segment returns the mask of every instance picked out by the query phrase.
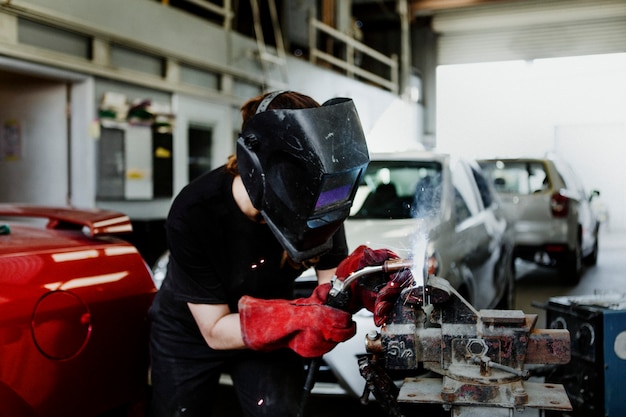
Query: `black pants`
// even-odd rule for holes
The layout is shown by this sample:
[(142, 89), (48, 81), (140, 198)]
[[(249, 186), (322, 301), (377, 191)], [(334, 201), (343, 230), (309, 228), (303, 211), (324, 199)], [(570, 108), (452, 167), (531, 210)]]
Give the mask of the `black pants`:
[(291, 417), (296, 416), (301, 398), (304, 381), (303, 360), (290, 350), (281, 350), (267, 353), (248, 351), (239, 352), (219, 366), (201, 361), (176, 358), (153, 357), (152, 370), (152, 400), (150, 410), (150, 417), (210, 417), (216, 400), (216, 390), (220, 374), (224, 371), (231, 375), (243, 414), (247, 417)]

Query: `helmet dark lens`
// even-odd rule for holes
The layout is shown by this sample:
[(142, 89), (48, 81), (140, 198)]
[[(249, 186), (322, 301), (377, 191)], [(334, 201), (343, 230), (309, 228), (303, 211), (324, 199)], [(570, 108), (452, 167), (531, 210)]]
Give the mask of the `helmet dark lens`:
[(334, 174), (325, 174), (322, 179), (321, 191), (317, 199), (315, 206), (316, 211), (333, 205), (342, 203), (348, 200), (351, 196), (359, 175), (360, 171), (361, 170), (357, 169), (346, 172)]

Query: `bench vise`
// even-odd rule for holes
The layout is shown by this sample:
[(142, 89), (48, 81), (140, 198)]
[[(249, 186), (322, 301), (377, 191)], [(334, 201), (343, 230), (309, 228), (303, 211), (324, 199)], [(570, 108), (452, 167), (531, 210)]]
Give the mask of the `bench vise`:
[[(443, 278), (431, 276), (426, 286), (410, 289), (401, 295), (395, 305), (395, 309), (388, 323), (378, 332), (370, 333), (366, 338), (366, 347), (370, 354), (359, 361), (359, 368), (366, 381), (366, 395), (373, 394), (390, 415), (403, 416), (401, 403), (437, 403), (456, 416), (511, 416), (514, 411), (523, 411), (526, 407), (561, 411), (572, 410), (563, 385), (527, 381), (532, 375), (525, 365), (553, 365), (566, 364), (570, 359), (570, 335), (566, 329), (535, 329), (537, 315), (525, 314), (519, 310), (476, 310)], [(415, 370), (420, 376), (406, 378), (398, 390), (388, 375), (394, 371), (406, 371)]]

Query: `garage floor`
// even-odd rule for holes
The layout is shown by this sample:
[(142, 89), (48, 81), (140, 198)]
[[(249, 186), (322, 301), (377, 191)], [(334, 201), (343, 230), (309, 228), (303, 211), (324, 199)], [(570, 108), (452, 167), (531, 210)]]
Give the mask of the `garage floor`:
[[(533, 303), (543, 303), (556, 296), (585, 295), (610, 291), (626, 293), (626, 239), (626, 231), (614, 231), (602, 230), (601, 235), (598, 265), (586, 269), (580, 282), (575, 288), (561, 283), (555, 271), (520, 262), (517, 263), (518, 280), (516, 304), (516, 308), (532, 314), (539, 314), (537, 328), (546, 328), (544, 309), (533, 307)], [(361, 405), (357, 399), (315, 396), (310, 399), (306, 417), (343, 417), (348, 416), (371, 417), (382, 417), (386, 415), (377, 404)], [(216, 416), (225, 417), (243, 417), (235, 406), (236, 400), (231, 387), (219, 387), (224, 391), (220, 397), (222, 401), (217, 405)], [(438, 417), (449, 416), (449, 413), (444, 413), (440, 406), (425, 407), (421, 406), (418, 408), (405, 410), (406, 417), (421, 416)], [(526, 417), (536, 417), (540, 415), (539, 411), (529, 409), (522, 413), (515, 413), (515, 416)]]
[(516, 308), (528, 313), (535, 313), (539, 315), (538, 326), (545, 327), (545, 310), (531, 306), (533, 302), (543, 303), (552, 297), (559, 296), (588, 295), (596, 293), (607, 293), (614, 292), (626, 294), (626, 231), (611, 231), (602, 229), (600, 233), (600, 247), (597, 266), (586, 268), (579, 284), (575, 286), (568, 286), (561, 283), (555, 271), (550, 269), (542, 268), (520, 262), (516, 264), (518, 276), (517, 287)]

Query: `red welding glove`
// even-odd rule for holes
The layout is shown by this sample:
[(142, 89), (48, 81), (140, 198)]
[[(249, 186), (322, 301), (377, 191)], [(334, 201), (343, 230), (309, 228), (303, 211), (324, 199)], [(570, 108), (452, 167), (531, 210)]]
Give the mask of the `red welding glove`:
[(238, 305), (243, 339), (246, 346), (254, 350), (267, 351), (288, 347), (300, 355), (308, 358), (319, 357), (331, 350), (339, 343), (350, 339), (356, 332), (356, 325), (353, 321), (350, 313), (325, 305), (330, 288), (330, 284), (323, 284), (318, 286), (310, 297), (293, 300), (266, 300), (245, 296), (240, 299)]
[[(386, 322), (396, 300), (403, 289), (412, 285), (414, 280), (410, 271), (405, 269), (393, 274), (381, 272), (373, 279), (369, 276), (366, 282), (356, 280), (350, 284), (350, 303), (349, 310), (355, 312), (364, 307), (374, 314), (374, 322), (378, 327)], [(400, 258), (393, 251), (386, 249), (372, 249), (362, 244), (356, 249), (343, 261), (339, 265), (336, 272), (337, 279), (344, 280), (353, 273), (366, 267), (382, 265), (387, 260)]]

